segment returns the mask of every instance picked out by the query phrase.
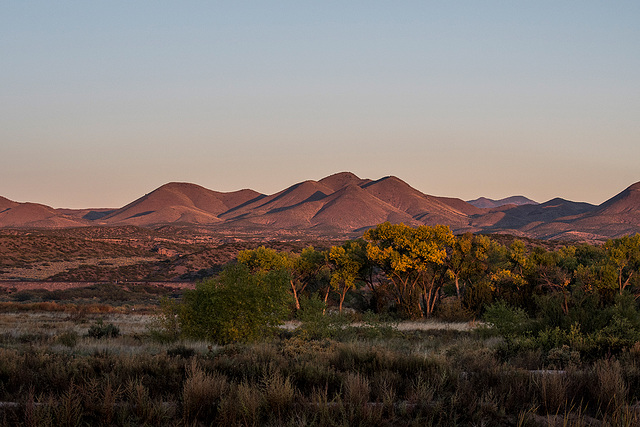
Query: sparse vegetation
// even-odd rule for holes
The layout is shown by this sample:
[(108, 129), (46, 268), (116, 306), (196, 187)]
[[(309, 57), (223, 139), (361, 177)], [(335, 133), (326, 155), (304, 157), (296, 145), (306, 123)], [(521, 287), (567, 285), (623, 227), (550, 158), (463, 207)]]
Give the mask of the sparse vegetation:
[(214, 277), (199, 283), (191, 292), (140, 283), (108, 283), (63, 290), (8, 290), (0, 297), (0, 425), (356, 425), (637, 425), (640, 421), (640, 313), (638, 303), (640, 257), (638, 236), (612, 241), (602, 246), (574, 245), (545, 246), (513, 239), (505, 245), (485, 236), (452, 236), (446, 229), (413, 231), (401, 226), (380, 229), (356, 241), (330, 247), (282, 246), (278, 248), (238, 245), (233, 250), (241, 255), (238, 263), (226, 263)]
[[(337, 425), (548, 425), (549, 418), (572, 425), (635, 425), (640, 419), (637, 407), (640, 354), (638, 344), (616, 357), (573, 364), (563, 371), (551, 370), (542, 358), (503, 360), (499, 353), (502, 341), (479, 330), (391, 330), (381, 335), (355, 334), (348, 328), (330, 338), (314, 338), (296, 330), (265, 341), (221, 346), (211, 343), (187, 340), (163, 345), (125, 324), (126, 316), (105, 318), (103, 325), (113, 324), (121, 330), (120, 336), (96, 338), (84, 333), (70, 333), (67, 325), (59, 332), (6, 335), (0, 339), (0, 425), (59, 425), (64, 423), (110, 425)], [(85, 332), (96, 323), (87, 323)]]

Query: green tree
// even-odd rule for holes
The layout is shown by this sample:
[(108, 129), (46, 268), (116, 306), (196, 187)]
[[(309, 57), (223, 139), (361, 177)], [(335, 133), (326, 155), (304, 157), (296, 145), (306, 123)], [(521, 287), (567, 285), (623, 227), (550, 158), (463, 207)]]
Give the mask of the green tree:
[[(497, 259), (490, 277), (493, 284), (496, 297), (503, 300), (512, 305), (519, 306), (530, 310), (535, 305), (532, 296), (533, 291), (529, 279), (533, 270), (529, 254), (525, 245), (521, 240), (515, 240), (508, 248), (504, 249), (501, 259)], [(503, 251), (498, 250), (496, 255)]]
[(358, 248), (356, 243), (349, 242), (342, 246), (332, 246), (329, 252), (329, 260), (332, 273), (330, 282), (331, 286), (339, 295), (339, 310), (342, 314), (343, 303), (348, 291), (356, 288), (356, 284), (362, 266), (357, 253)]
[(485, 236), (475, 236), (470, 233), (467, 233), (455, 239), (446, 262), (448, 273), (454, 281), (458, 300), (462, 300), (460, 281), (464, 283), (469, 280), (472, 275), (482, 268), (480, 264), (487, 260), (490, 243), (489, 239)]
[(289, 273), (289, 283), (291, 291), (295, 304), (296, 310), (300, 310), (300, 297), (310, 283), (316, 280), (320, 274), (322, 269), (325, 265), (325, 254), (310, 247), (304, 248), (300, 255), (287, 252), (279, 252), (273, 249), (261, 246), (255, 249), (240, 251), (237, 257), (238, 262), (245, 265), (253, 272), (264, 272), (276, 270), (283, 270)]
[(294, 297), (296, 301), (296, 309), (300, 310), (300, 296), (304, 294), (309, 298), (314, 291), (320, 290), (329, 281), (326, 277), (329, 275), (327, 261), (327, 253), (324, 251), (320, 251), (311, 246), (303, 249), (300, 255), (295, 258), (292, 273), (292, 280)]
[(616, 271), (618, 292), (621, 296), (624, 290), (629, 286), (634, 284), (634, 280), (638, 278), (638, 270), (640, 267), (640, 233), (633, 236), (625, 236), (621, 238), (607, 241), (604, 247), (606, 255), (606, 263)]
[(271, 335), (286, 318), (289, 312), (288, 306), (292, 300), (287, 290), (289, 283), (289, 273), (283, 269), (252, 273), (246, 265), (236, 264), (226, 268), (217, 278), (197, 284), (195, 290), (186, 291), (178, 313), (182, 333), (189, 337), (213, 340), (222, 344), (238, 341), (254, 341), (260, 338)]
[(535, 251), (530, 258), (530, 267), (534, 276), (529, 280), (536, 281), (538, 288), (549, 293), (561, 295), (562, 307), (562, 311), (565, 315), (569, 315), (569, 304), (571, 297), (571, 285), (575, 269), (577, 268), (577, 262), (575, 256), (576, 248), (571, 246), (554, 251), (546, 251), (542, 249)]

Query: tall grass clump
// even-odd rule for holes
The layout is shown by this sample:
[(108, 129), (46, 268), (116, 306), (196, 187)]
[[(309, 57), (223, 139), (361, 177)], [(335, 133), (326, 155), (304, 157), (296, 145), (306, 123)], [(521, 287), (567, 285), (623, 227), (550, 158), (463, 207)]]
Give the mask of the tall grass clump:
[(199, 365), (196, 359), (192, 359), (190, 363), (187, 367), (186, 376), (183, 387), (182, 394), (183, 415), (185, 423), (189, 423), (198, 420), (203, 421), (215, 419), (217, 415), (220, 402), (224, 396), (228, 394), (230, 388), (228, 380), (223, 374), (215, 373), (210, 374), (205, 372)]

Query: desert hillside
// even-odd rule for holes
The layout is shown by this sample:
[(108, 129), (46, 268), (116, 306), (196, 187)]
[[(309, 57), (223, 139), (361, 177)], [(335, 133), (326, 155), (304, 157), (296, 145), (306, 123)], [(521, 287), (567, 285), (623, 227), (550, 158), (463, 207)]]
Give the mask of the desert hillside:
[(34, 203), (19, 203), (0, 196), (0, 228), (65, 228), (95, 226), (136, 226), (156, 229), (169, 225), (193, 229), (205, 234), (212, 232), (231, 235), (292, 236), (320, 236), (330, 238), (355, 237), (368, 228), (385, 221), (415, 225), (447, 224), (455, 233), (503, 233), (535, 238), (567, 240), (602, 240), (640, 232), (640, 183), (634, 184), (598, 206), (556, 198), (540, 204), (520, 195), (493, 201), (483, 197), (467, 202), (455, 197), (444, 197), (425, 194), (397, 177), (389, 176), (374, 180), (361, 178), (350, 172), (342, 172), (317, 180), (309, 180), (294, 184), (278, 192), (269, 195), (248, 189), (231, 192), (218, 192), (190, 183), (168, 183), (120, 208), (88, 209), (57, 209)]

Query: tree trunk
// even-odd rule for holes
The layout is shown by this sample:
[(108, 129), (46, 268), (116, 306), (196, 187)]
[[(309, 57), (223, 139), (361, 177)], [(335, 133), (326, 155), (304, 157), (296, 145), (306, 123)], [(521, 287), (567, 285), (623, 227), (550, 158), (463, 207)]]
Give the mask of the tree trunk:
[(429, 309), (429, 316), (431, 316), (433, 314), (435, 306), (435, 304), (438, 298), (439, 294), (439, 290), (435, 292), (432, 299), (431, 306)]
[(340, 295), (339, 310), (340, 315), (342, 313), (343, 303), (346, 296), (346, 288)]
[(323, 315), (325, 315), (326, 311), (327, 303), (330, 290), (330, 286), (328, 286), (325, 295), (324, 299), (325, 307), (323, 310)]
[(293, 280), (290, 281), (291, 285), (292, 291), (295, 301), (296, 310), (298, 311), (301, 308), (297, 292), (296, 288), (294, 284)]

